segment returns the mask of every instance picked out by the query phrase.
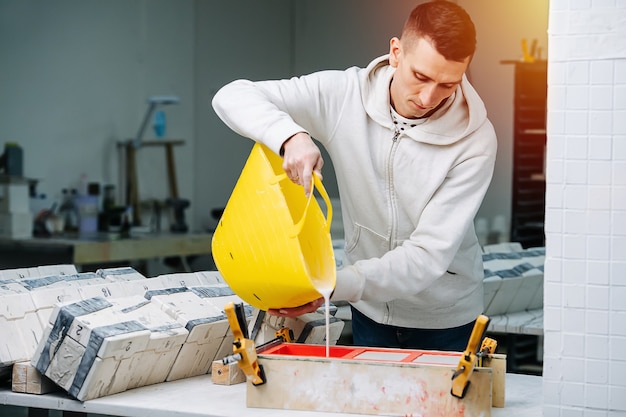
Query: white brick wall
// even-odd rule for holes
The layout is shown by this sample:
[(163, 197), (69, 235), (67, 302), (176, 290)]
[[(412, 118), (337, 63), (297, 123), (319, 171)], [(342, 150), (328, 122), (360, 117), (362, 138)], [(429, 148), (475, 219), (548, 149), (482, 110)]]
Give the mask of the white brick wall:
[(551, 0), (549, 27), (548, 120), (546, 214), (545, 316), (544, 387), (544, 417), (609, 417), (626, 416), (626, 0)]

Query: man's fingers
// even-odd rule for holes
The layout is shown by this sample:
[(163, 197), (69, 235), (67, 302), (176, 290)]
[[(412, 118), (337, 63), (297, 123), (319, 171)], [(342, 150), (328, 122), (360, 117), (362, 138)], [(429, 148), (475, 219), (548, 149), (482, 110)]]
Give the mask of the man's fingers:
[(292, 318), (297, 317), (308, 312), (302, 307), (295, 307), (297, 308), (275, 309), (270, 309), (268, 310), (268, 314), (281, 317), (287, 317)]
[(271, 315), (283, 317), (297, 317), (303, 314), (310, 313), (316, 311), (324, 302), (324, 298), (319, 298), (308, 303), (298, 307), (289, 308), (273, 309), (269, 309), (267, 312)]
[(311, 194), (313, 186), (312, 179), (312, 173), (308, 172), (303, 174), (303, 179), (302, 184), (304, 188), (305, 194), (307, 197)]
[(291, 181), (296, 184), (303, 186), (306, 196), (310, 196), (312, 192), (312, 181), (313, 171), (316, 171), (321, 179), (321, 170), (323, 162), (319, 148), (313, 142), (309, 135), (305, 132), (299, 132), (283, 143), (283, 162), (282, 166)]

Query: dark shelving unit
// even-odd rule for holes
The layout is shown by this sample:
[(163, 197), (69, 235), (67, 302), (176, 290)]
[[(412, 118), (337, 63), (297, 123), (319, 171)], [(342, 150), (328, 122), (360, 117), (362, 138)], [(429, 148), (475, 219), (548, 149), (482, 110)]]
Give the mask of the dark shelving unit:
[(523, 248), (545, 246), (544, 224), (545, 210), (545, 173), (546, 121), (547, 89), (547, 61), (528, 62), (518, 61), (502, 61), (503, 64), (514, 64), (514, 112), (512, 198), (511, 229), (511, 241), (521, 243)]

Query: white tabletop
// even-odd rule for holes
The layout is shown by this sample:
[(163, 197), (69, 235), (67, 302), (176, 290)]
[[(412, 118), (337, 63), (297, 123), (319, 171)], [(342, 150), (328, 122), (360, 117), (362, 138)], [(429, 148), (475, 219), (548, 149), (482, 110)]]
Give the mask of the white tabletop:
[[(122, 393), (83, 402), (74, 400), (61, 392), (40, 395), (15, 393), (6, 389), (0, 389), (0, 404), (89, 413), (134, 417), (146, 417), (198, 416), (209, 417), (272, 416), (332, 417), (337, 416), (356, 416), (356, 414), (339, 414), (333, 413), (251, 408), (246, 408), (246, 385), (242, 384), (227, 386), (213, 384), (209, 375), (190, 378), (133, 389)], [(516, 374), (506, 374), (506, 408), (492, 408), (492, 417), (534, 417), (542, 415), (542, 377)]]

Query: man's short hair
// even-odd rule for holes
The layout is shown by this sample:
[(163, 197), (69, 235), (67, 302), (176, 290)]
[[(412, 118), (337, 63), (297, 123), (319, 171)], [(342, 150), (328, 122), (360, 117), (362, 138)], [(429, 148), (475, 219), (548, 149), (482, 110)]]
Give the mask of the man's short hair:
[(414, 8), (405, 23), (402, 34), (402, 41), (410, 43), (422, 37), (430, 41), (438, 52), (447, 59), (460, 62), (473, 55), (476, 48), (476, 34), (475, 27), (469, 15), (461, 6), (446, 0), (433, 0), (420, 4)]

